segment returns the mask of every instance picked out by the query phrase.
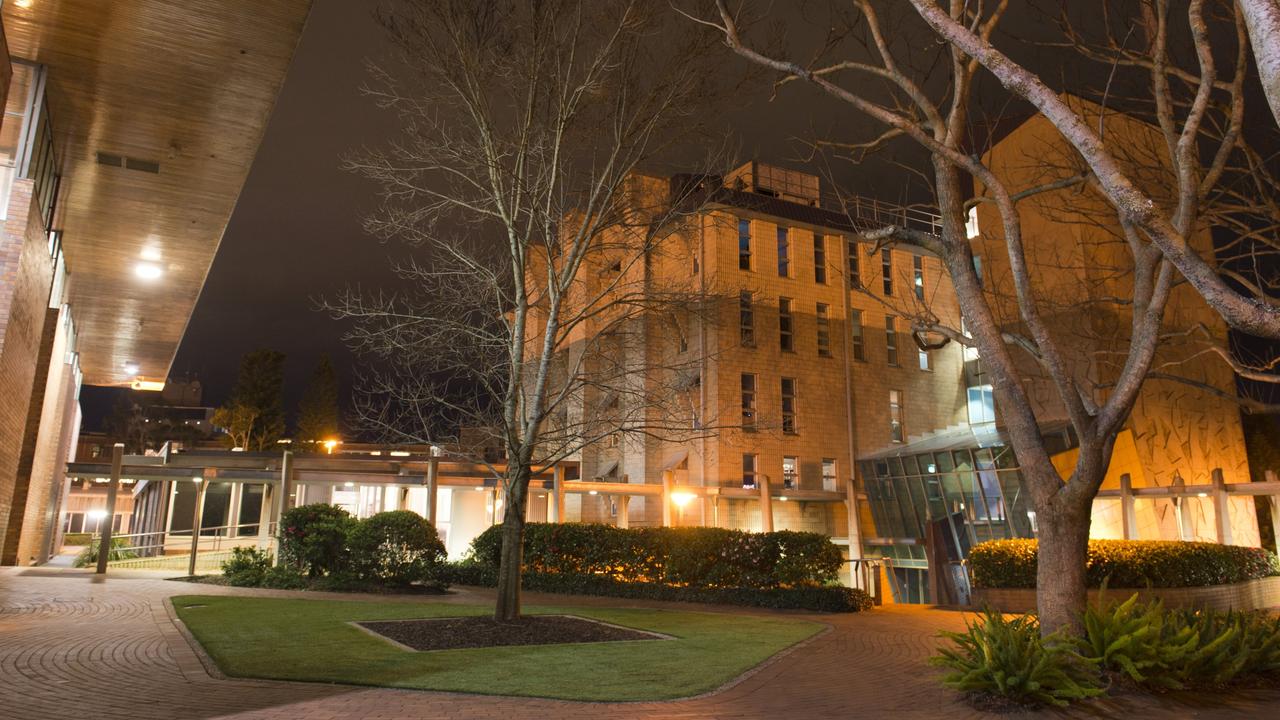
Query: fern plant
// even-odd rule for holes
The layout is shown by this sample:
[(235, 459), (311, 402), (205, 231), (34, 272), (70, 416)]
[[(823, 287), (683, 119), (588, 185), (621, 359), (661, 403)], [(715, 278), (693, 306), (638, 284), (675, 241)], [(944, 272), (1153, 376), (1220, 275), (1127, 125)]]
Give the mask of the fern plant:
[(1136, 683), (1178, 690), (1184, 686), (1178, 671), (1199, 646), (1199, 637), (1195, 628), (1185, 623), (1173, 622), (1159, 600), (1142, 602), (1137, 592), (1123, 602), (1106, 601), (1105, 588), (1100, 601), (1087, 607), (1082, 618), (1084, 635), (1077, 641), (1081, 654), (1097, 662), (1101, 669), (1119, 673)]
[(968, 623), (966, 632), (941, 632), (940, 636), (950, 641), (950, 645), (941, 647), (930, 663), (948, 669), (943, 684), (961, 692), (999, 696), (1019, 703), (1064, 706), (1072, 701), (1100, 695), (1103, 689), (1095, 662), (1081, 656), (1067, 637), (1057, 632), (1042, 639), (1037, 620), (1031, 616), (1006, 617), (1001, 613), (988, 609), (983, 612), (977, 622)]

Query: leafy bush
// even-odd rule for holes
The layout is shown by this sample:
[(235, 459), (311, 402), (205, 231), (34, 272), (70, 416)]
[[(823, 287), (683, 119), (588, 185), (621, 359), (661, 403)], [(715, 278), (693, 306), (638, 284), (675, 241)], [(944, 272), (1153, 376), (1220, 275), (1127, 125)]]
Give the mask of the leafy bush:
[(1246, 675), (1272, 673), (1280, 669), (1280, 618), (1261, 612), (1222, 612), (1210, 610), (1166, 610), (1159, 600), (1141, 602), (1135, 594), (1123, 603), (1101, 602), (1088, 608), (1084, 616), (1085, 635), (1079, 640), (1081, 654), (1096, 660), (1102, 668), (1119, 674), (1137, 684), (1177, 690), (1192, 686), (1221, 686)]
[(281, 565), (268, 568), (263, 574), (258, 587), (277, 589), (306, 589), (310, 587), (310, 582), (295, 567)]
[(439, 585), (442, 581), (438, 573), (446, 558), (447, 552), (434, 527), (425, 519), (413, 511), (402, 510), (378, 513), (358, 523), (349, 536), (350, 565), (358, 578), (392, 586), (407, 586), (416, 581)]
[[(857, 589), (837, 586), (806, 586), (766, 589), (678, 586), (639, 581), (620, 581), (604, 575), (526, 572), (522, 578), (522, 586), (530, 591), (711, 604), (725, 604), (754, 607), (807, 610), (825, 612), (856, 612), (873, 608), (873, 600), (866, 592)], [(453, 584), (492, 587), (496, 585), (497, 575), (494, 568), (474, 562), (446, 564), (442, 574)]]
[[(525, 527), (523, 552), (525, 572), (533, 573), (602, 576), (618, 581), (715, 588), (775, 589), (823, 585), (834, 581), (844, 562), (840, 550), (822, 534), (786, 531), (767, 533), (751, 533), (720, 528), (645, 528), (621, 529), (611, 525), (571, 523), (567, 524), (530, 523)], [(497, 568), (501, 547), (501, 524), (487, 529), (472, 542), (471, 558), (482, 567)]]
[[(108, 561), (134, 559), (139, 556), (127, 540), (123, 538), (113, 538), (110, 542), (110, 546), (108, 550)], [(76, 557), (73, 563), (74, 567), (80, 568), (98, 564), (100, 542), (95, 541), (86, 546)]]
[(272, 567), (272, 557), (270, 553), (249, 547), (237, 547), (232, 550), (232, 557), (222, 563), (222, 571), (230, 585), (244, 587), (256, 587), (261, 586), (267, 573)]
[(962, 692), (1002, 698), (1016, 703), (1065, 705), (1072, 701), (1103, 694), (1103, 685), (1095, 664), (1076, 652), (1067, 636), (1057, 633), (1042, 639), (1038, 623), (1033, 616), (1018, 616), (1008, 619), (998, 611), (986, 610), (976, 623), (967, 623), (967, 632), (941, 632), (941, 636), (951, 641), (952, 645), (943, 647), (929, 662), (949, 670), (942, 682), (948, 687)]
[(280, 524), (279, 546), (282, 562), (289, 564), (311, 577), (317, 577), (343, 569), (347, 561), (347, 548), (348, 536), (358, 523), (343, 507), (327, 504), (309, 504), (290, 509), (283, 514)]
[[(1132, 588), (1151, 587), (1161, 588), (1194, 587), (1235, 583), (1280, 574), (1280, 563), (1275, 554), (1264, 549), (1196, 542), (1158, 541), (1091, 540), (1088, 546), (1086, 581), (1090, 587), (1101, 587), (1105, 581), (1112, 587)], [(1037, 559), (1035, 540), (996, 540), (978, 544), (970, 552), (969, 565), (974, 586), (984, 588), (1035, 588)]]

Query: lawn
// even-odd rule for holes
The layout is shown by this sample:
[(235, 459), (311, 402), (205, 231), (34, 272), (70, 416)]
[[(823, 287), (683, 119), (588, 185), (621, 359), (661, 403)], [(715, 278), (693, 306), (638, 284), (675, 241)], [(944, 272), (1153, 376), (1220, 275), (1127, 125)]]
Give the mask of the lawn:
[(492, 608), (451, 604), (313, 600), (206, 596), (178, 596), (171, 599), (178, 614), (223, 672), (232, 676), (596, 701), (630, 701), (680, 698), (714, 689), (782, 650), (821, 631), (821, 624), (801, 620), (716, 613), (619, 608), (531, 607), (526, 612), (572, 614), (673, 636), (673, 640), (483, 648), (417, 652), (406, 651), (348, 624), (352, 621), (484, 615)]

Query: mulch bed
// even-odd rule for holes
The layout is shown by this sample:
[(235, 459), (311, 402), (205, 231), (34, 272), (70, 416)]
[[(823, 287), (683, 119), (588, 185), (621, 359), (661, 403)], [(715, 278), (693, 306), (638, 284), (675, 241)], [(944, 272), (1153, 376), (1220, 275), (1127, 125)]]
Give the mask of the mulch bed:
[(606, 642), (666, 639), (657, 634), (615, 626), (592, 620), (562, 615), (536, 615), (524, 617), (514, 623), (504, 623), (485, 616), (395, 621), (365, 621), (356, 624), (374, 633), (418, 651), (509, 646)]

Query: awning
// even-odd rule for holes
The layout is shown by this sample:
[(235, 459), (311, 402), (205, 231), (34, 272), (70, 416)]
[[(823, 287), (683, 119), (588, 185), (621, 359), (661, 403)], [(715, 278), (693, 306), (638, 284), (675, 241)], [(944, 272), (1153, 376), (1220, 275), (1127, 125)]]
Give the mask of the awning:
[(662, 471), (668, 471), (681, 468), (682, 465), (687, 470), (687, 466), (688, 450), (680, 450), (666, 462), (663, 464)]

